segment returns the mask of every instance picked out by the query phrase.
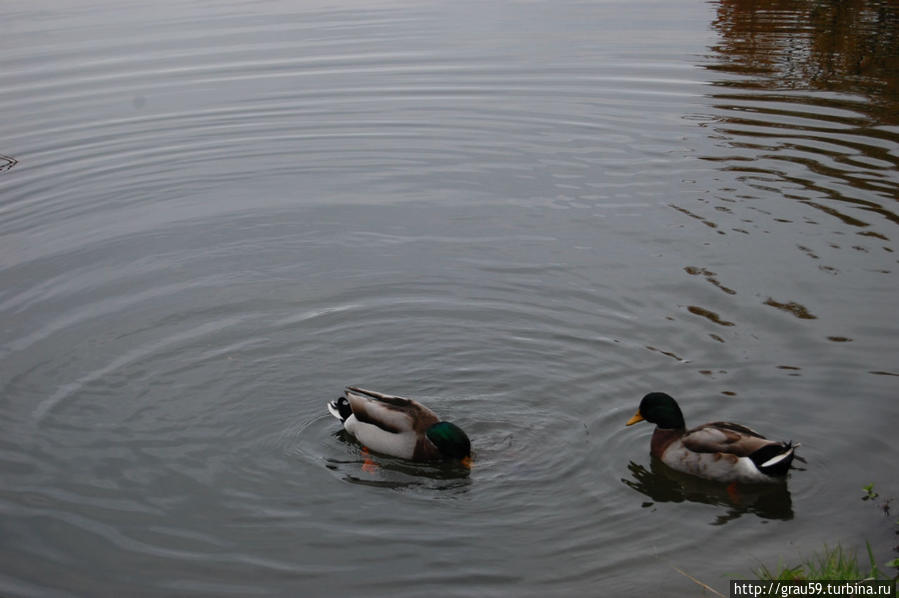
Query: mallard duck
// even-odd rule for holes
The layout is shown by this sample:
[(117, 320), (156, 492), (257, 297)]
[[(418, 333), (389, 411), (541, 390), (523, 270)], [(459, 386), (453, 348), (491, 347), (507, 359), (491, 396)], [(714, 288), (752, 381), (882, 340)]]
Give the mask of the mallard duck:
[(644, 395), (636, 414), (627, 422), (628, 426), (644, 420), (657, 424), (651, 439), (650, 453), (673, 469), (700, 477), (723, 482), (770, 482), (783, 480), (790, 468), (798, 443), (770, 440), (745, 426), (728, 422), (710, 422), (687, 431), (682, 413), (674, 398), (664, 393), (655, 392)]
[(349, 386), (341, 397), (327, 405), (331, 414), (342, 422), (344, 428), (366, 447), (378, 453), (418, 461), (427, 461), (457, 459), (468, 465), (471, 451), (470, 441), (466, 434), (455, 424), (443, 421), (431, 410), (414, 400)]

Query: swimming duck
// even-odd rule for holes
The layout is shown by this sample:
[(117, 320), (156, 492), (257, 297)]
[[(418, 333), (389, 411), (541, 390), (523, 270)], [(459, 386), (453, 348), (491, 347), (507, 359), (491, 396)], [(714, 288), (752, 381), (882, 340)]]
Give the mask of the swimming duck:
[(379, 393), (349, 385), (341, 397), (327, 405), (331, 414), (342, 422), (344, 428), (366, 447), (379, 453), (416, 461), (427, 461), (457, 459), (469, 466), (471, 449), (469, 437), (453, 423), (443, 421), (432, 411), (415, 400)]
[(627, 422), (628, 426), (644, 420), (657, 424), (651, 439), (650, 453), (673, 469), (703, 478), (724, 482), (772, 482), (783, 480), (789, 470), (798, 443), (773, 441), (744, 426), (729, 422), (710, 422), (687, 431), (682, 413), (674, 398), (664, 393), (654, 392), (644, 396), (636, 414)]

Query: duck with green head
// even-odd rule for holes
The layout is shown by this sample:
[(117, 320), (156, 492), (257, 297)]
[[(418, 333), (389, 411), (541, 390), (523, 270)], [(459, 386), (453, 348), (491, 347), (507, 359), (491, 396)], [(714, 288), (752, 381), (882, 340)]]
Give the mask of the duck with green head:
[(470, 465), (471, 451), (470, 441), (466, 434), (455, 424), (441, 420), (435, 413), (415, 400), (376, 392), (349, 385), (341, 397), (327, 405), (331, 414), (342, 422), (345, 429), (367, 448), (379, 453), (416, 461), (459, 460), (466, 465)]
[(628, 426), (644, 420), (656, 424), (651, 440), (650, 453), (673, 469), (703, 478), (724, 482), (741, 482), (745, 483), (774, 482), (784, 480), (790, 468), (798, 443), (770, 440), (745, 426), (729, 422), (712, 422), (687, 430), (682, 412), (674, 399), (665, 393), (653, 392), (644, 396), (636, 414), (627, 422)]

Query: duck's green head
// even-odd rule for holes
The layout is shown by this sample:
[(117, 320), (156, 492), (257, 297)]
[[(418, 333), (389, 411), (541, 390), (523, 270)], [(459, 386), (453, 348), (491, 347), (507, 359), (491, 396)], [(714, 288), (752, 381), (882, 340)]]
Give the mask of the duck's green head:
[(426, 436), (438, 449), (445, 458), (465, 460), (470, 459), (471, 447), (470, 440), (461, 428), (452, 423), (443, 421), (435, 424), (428, 428), (426, 432)]
[(675, 400), (665, 393), (655, 392), (644, 395), (637, 412), (625, 425), (630, 425), (645, 420), (662, 428), (674, 429), (685, 427), (685, 422), (681, 411)]

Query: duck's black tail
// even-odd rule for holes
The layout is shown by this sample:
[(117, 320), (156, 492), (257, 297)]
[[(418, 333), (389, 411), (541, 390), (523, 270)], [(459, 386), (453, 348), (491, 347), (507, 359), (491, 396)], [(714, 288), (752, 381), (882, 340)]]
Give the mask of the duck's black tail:
[(789, 442), (770, 444), (763, 447), (751, 454), (750, 458), (761, 472), (769, 476), (776, 477), (781, 477), (786, 476), (790, 468), (795, 455), (795, 449), (800, 446), (798, 443)]
[(343, 423), (353, 412), (348, 400), (343, 395), (337, 399), (328, 403), (327, 408), (332, 415)]

